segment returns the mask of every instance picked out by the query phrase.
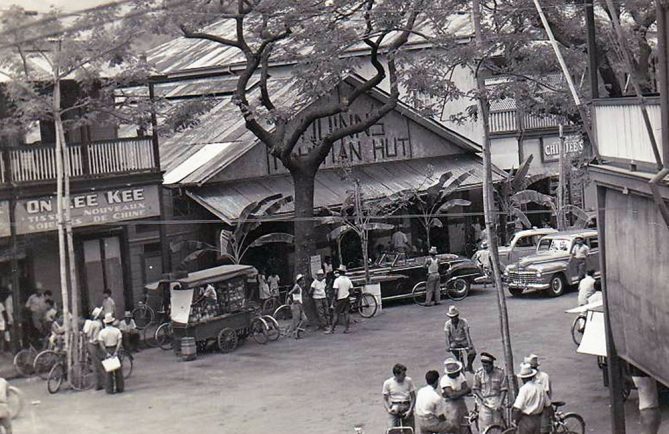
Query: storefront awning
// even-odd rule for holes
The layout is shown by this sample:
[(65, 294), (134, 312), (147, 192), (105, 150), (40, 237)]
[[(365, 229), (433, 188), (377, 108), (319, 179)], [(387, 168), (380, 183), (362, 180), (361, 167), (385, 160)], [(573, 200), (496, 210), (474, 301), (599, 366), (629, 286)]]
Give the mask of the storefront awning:
[[(438, 180), (439, 176), (449, 171), (456, 176), (468, 171), (473, 172), (462, 185), (462, 189), (470, 189), (481, 185), (483, 180), (483, 169), (480, 158), (476, 155), (464, 154), (422, 159), (409, 160), (352, 167), (353, 176), (359, 179), (362, 190), (366, 198), (377, 198), (421, 185), (427, 187)], [(210, 186), (188, 191), (188, 195), (211, 212), (227, 223), (236, 219), (248, 204), (274, 194), (293, 195), (294, 191), (291, 176), (281, 175)], [(334, 170), (323, 170), (318, 172), (315, 180), (314, 203), (315, 208), (340, 205), (347, 195), (347, 191), (352, 189), (351, 183), (342, 179), (340, 171)], [(288, 214), (294, 210), (292, 202), (280, 211)], [(432, 181), (425, 182), (429, 166), (432, 166)], [(501, 179), (500, 170), (496, 169), (493, 176), (495, 181)]]

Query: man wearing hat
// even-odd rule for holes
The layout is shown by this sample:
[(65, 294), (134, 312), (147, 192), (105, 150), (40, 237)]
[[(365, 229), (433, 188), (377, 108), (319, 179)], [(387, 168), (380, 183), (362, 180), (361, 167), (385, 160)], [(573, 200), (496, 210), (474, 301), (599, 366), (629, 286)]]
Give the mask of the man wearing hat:
[[(109, 312), (105, 314), (104, 320), (105, 328), (99, 332), (98, 339), (99, 345), (106, 358), (114, 357), (118, 357), (122, 342), (122, 334), (120, 330), (114, 326), (115, 319), (110, 311)], [(124, 381), (121, 366), (117, 369), (106, 373), (105, 380), (105, 389), (108, 394), (118, 393), (122, 393), (124, 389)]]
[(102, 307), (95, 307), (92, 312), (90, 319), (85, 321), (83, 330), (86, 340), (86, 348), (92, 363), (95, 374), (96, 382), (96, 390), (100, 390), (104, 387), (105, 377), (105, 373), (101, 362), (102, 358), (102, 354), (100, 351), (98, 340), (99, 334), (102, 328), (102, 324), (99, 318), (102, 311)]
[(440, 286), (439, 261), (437, 254), (437, 247), (432, 246), (429, 251), (430, 257), (427, 258), (424, 265), (427, 270), (426, 287), (426, 300), (425, 305), (428, 306), (436, 305), (440, 304), (441, 295)]
[(452, 358), (447, 358), (444, 363), (444, 373), (447, 374), (441, 377), (440, 384), (442, 395), (446, 401), (444, 406), (446, 419), (454, 423), (457, 427), (451, 432), (455, 434), (463, 433), (462, 426), (467, 424), (466, 419), (468, 411), (465, 401), (465, 397), (472, 392), (468, 384), (466, 378), (462, 372), (463, 364)]
[[(537, 371), (534, 382), (542, 386), (550, 399), (552, 396), (552, 387), (549, 375), (545, 372), (539, 369), (540, 364), (538, 360), (539, 356), (535, 354), (531, 354), (524, 358), (524, 363), (528, 364), (532, 368)], [(542, 415), (541, 433), (551, 433), (552, 415), (552, 407), (549, 407)]]
[(588, 254), (590, 249), (584, 242), (584, 237), (579, 236), (575, 239), (575, 243), (572, 248), (570, 253), (571, 255), (579, 276), (579, 280), (584, 278), (586, 273), (586, 262)]
[(291, 331), (295, 339), (300, 339), (300, 327), (304, 318), (306, 317), (303, 306), (303, 291), (302, 287), (304, 284), (304, 277), (301, 273), (296, 276), (294, 287), (289, 291), (288, 296), (290, 301), (292, 320)]
[(480, 356), (482, 367), (477, 370), (475, 374), (472, 389), (473, 393), (481, 404), (479, 415), (479, 421), (480, 431), (483, 432), (488, 426), (496, 424), (503, 425), (502, 411), (508, 388), (508, 382), (504, 370), (494, 365), (496, 358), (491, 354), (483, 351)]
[(473, 373), (473, 362), (476, 356), (476, 352), (471, 338), (467, 320), (459, 317), (459, 310), (454, 306), (450, 306), (447, 315), (450, 319), (445, 322), (444, 328), (447, 350), (452, 352), (457, 359), (461, 358), (459, 349), (467, 349), (467, 365), (466, 370)]
[(325, 272), (320, 268), (316, 273), (315, 278), (311, 284), (310, 289), (310, 295), (314, 302), (319, 323), (319, 329), (326, 329), (328, 322), (328, 306), (326, 292), (326, 287)]
[(343, 317), (345, 326), (344, 333), (350, 333), (349, 327), (350, 319), (349, 311), (350, 307), (349, 297), (354, 285), (346, 275), (346, 268), (343, 264), (338, 267), (339, 276), (334, 280), (333, 287), (337, 294), (337, 298), (331, 325), (330, 329), (326, 330), (326, 334), (333, 334), (341, 314)]
[(123, 337), (123, 347), (128, 351), (128, 355), (132, 360), (132, 353), (137, 351), (139, 346), (139, 333), (131, 311), (125, 311), (124, 318), (119, 324), (118, 328), (121, 330)]
[(533, 380), (538, 372), (528, 364), (522, 362), (520, 371), (517, 375), (524, 383), (520, 388), (512, 409), (512, 420), (518, 426), (517, 434), (540, 434), (541, 428), (542, 415), (545, 409), (550, 408), (551, 402), (543, 386)]

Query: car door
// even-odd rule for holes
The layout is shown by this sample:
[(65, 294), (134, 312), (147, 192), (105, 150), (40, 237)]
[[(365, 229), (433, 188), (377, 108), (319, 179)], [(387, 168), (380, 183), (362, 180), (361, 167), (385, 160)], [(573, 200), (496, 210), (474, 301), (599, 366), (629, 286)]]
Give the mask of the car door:
[(509, 258), (508, 263), (516, 262), (520, 259), (527, 256), (531, 255), (535, 253), (536, 247), (538, 240), (538, 236), (534, 235), (527, 235), (517, 239), (514, 245), (513, 245), (509, 254)]
[(589, 238), (586, 241), (590, 250), (589, 251), (588, 256), (586, 260), (586, 270), (595, 270), (595, 276), (599, 277), (600, 273), (599, 250), (598, 236), (587, 237)]

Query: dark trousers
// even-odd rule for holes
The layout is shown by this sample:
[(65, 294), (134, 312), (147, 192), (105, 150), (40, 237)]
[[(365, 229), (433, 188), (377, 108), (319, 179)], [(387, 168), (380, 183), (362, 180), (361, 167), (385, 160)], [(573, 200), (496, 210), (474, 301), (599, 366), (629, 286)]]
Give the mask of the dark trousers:
[(100, 345), (88, 342), (87, 344), (87, 351), (90, 358), (95, 375), (96, 383), (96, 389), (100, 389), (104, 386), (105, 382), (105, 372), (101, 362), (102, 358), (101, 351), (99, 346)]
[(328, 326), (329, 320), (329, 315), (328, 302), (326, 298), (318, 299), (314, 298), (313, 300), (315, 305), (319, 323), (319, 327), (324, 328)]
[[(105, 389), (108, 394), (118, 393), (122, 393), (124, 390), (124, 382), (122, 365), (123, 361), (121, 359), (121, 367), (111, 372), (106, 372), (105, 379)], [(116, 347), (107, 347), (107, 352), (111, 354), (115, 353)]]

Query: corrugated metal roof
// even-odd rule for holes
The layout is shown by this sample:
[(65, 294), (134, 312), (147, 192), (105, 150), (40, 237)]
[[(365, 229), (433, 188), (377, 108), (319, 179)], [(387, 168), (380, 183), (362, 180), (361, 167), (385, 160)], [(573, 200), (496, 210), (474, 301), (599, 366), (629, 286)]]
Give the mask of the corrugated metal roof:
[[(212, 109), (199, 117), (199, 123), (195, 126), (160, 140), (160, 150), (161, 168), (166, 171), (164, 185), (177, 184), (186, 185), (201, 184), (206, 182), (252, 148), (258, 141), (257, 137), (247, 129), (238, 108), (232, 101), (231, 97), (222, 97)], [(288, 107), (296, 101), (296, 91), (290, 86), (288, 81), (276, 80), (270, 84), (274, 103), (279, 107)], [(189, 160), (208, 145), (219, 144), (218, 147), (210, 147), (211, 158), (205, 161), (197, 159)], [(254, 91), (249, 97), (250, 102), (258, 98)], [(183, 165), (190, 160), (191, 164)], [(229, 145), (219, 146), (224, 143)]]
[[(180, 37), (155, 47), (147, 52), (147, 60), (160, 74), (174, 74), (180, 72), (209, 69), (243, 64), (246, 60), (238, 48), (227, 46), (211, 41)], [(442, 32), (450, 32), (454, 37), (463, 39), (468, 38), (473, 34), (473, 28), (471, 24), (471, 15), (467, 13), (454, 13), (445, 29), (441, 29)], [(205, 32), (224, 38), (234, 39), (236, 35), (236, 21), (229, 19), (225, 19), (205, 27)], [(430, 27), (431, 23), (430, 19), (424, 19), (416, 27), (416, 34), (411, 34), (407, 45), (421, 45), (427, 42), (417, 33), (433, 33)], [(349, 48), (351, 53), (368, 51), (370, 47), (361, 42)], [(303, 47), (298, 54), (307, 55), (310, 47)], [(391, 42), (393, 38), (385, 38), (386, 44)], [(287, 43), (295, 44), (292, 40)], [(297, 47), (291, 46), (292, 51)], [(364, 25), (359, 27), (364, 29)]]
[[(426, 187), (437, 181), (440, 175), (450, 170), (455, 177), (471, 169), (474, 173), (464, 182), (463, 187), (470, 188), (482, 184), (483, 172), (481, 159), (477, 155), (459, 154), (457, 155), (357, 166), (352, 167), (353, 176), (359, 179), (362, 191), (366, 198), (377, 198), (403, 190), (413, 188), (424, 183), (428, 165), (433, 166), (434, 174), (431, 180), (425, 183)], [(294, 191), (292, 180), (289, 175), (260, 178), (204, 187), (196, 190), (187, 190), (188, 195), (218, 217), (227, 222), (234, 221), (248, 204), (274, 194), (293, 195)], [(322, 170), (317, 173), (315, 180), (314, 205), (316, 208), (339, 205), (347, 197), (347, 191), (352, 189), (350, 183), (341, 179), (340, 173), (335, 170)], [(291, 202), (280, 211), (287, 214), (294, 210)], [(494, 173), (495, 180), (501, 179), (500, 173)]]

